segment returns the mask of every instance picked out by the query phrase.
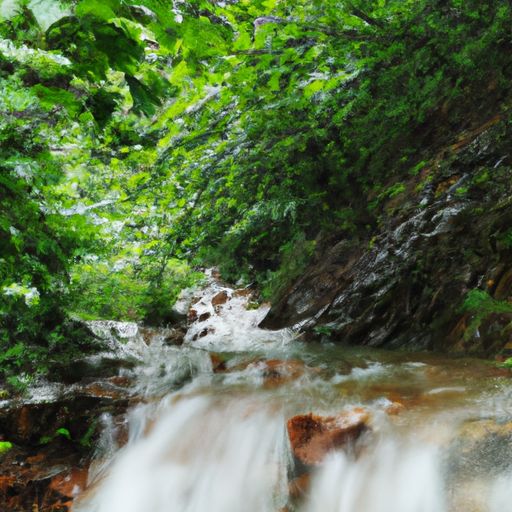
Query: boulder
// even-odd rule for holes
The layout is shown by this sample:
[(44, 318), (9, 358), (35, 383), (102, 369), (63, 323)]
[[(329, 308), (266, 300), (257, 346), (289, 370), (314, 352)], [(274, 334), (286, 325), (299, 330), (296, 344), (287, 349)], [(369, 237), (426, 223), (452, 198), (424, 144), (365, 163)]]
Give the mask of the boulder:
[(355, 408), (350, 411), (342, 413), (336, 416), (326, 417), (319, 416), (312, 413), (296, 416), (288, 420), (287, 426), (292, 452), (296, 460), (307, 466), (315, 466), (320, 464), (328, 453), (334, 450), (347, 448), (354, 444), (361, 436), (365, 432), (369, 430), (368, 424), (370, 417), (368, 412), (361, 408)]
[[(335, 342), (376, 347), (457, 352), (493, 356), (512, 340), (512, 312), (483, 314), (478, 329), (473, 317), (480, 311), (461, 311), (470, 290), (478, 288), (500, 301), (512, 301), (512, 276), (510, 244), (507, 237), (512, 223), (510, 164), (503, 156), (509, 153), (504, 144), (512, 130), (493, 117), (494, 126), (486, 122), (474, 135), (472, 142), (456, 148), (458, 153), (426, 170), (429, 174), (412, 176), (402, 183), (407, 192), (394, 198), (394, 204), (383, 205), (373, 221), (349, 238), (343, 233), (328, 232), (316, 240), (316, 250), (307, 268), (277, 298), (260, 326), (267, 329), (297, 328), (310, 338), (329, 337)], [(480, 182), (479, 178), (484, 167), (494, 170), (492, 180)]]
[(218, 293), (212, 298), (211, 303), (217, 313), (220, 308), (220, 306), (224, 305), (228, 300), (229, 298), (228, 292), (224, 290), (223, 290)]

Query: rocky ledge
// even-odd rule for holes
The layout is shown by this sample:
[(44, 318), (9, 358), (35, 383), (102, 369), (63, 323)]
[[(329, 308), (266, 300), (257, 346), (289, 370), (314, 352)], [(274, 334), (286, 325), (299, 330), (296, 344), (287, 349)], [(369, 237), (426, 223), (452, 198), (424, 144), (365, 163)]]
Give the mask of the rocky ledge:
[(491, 300), (507, 302), (512, 299), (512, 159), (508, 144), (512, 129), (497, 116), (473, 132), (466, 133), (406, 181), (399, 184), (402, 190), (383, 205), (378, 225), (371, 235), (320, 243), (314, 262), (275, 304), (261, 326), (267, 328), (296, 327), (312, 335), (328, 335), (331, 339), (348, 343), (390, 348), (429, 349), (488, 354), (497, 354), (512, 338), (512, 308), (501, 307), (499, 311), (462, 311), (461, 307), (470, 290), (479, 289), (488, 293)]

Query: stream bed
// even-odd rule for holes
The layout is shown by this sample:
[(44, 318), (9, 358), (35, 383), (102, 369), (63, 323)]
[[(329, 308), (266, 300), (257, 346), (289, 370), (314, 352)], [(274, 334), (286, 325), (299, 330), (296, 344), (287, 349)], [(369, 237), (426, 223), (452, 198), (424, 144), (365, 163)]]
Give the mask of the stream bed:
[[(105, 429), (89, 474), (89, 488), (75, 499), (74, 512), (512, 512), (509, 490), (512, 486), (512, 391), (509, 371), (482, 360), (457, 358), (444, 355), (391, 352), (345, 347), (337, 343), (306, 343), (290, 331), (265, 331), (256, 327), (266, 313), (266, 307), (251, 307), (250, 297), (213, 282), (208, 290), (193, 300), (189, 315), (191, 324), (182, 347), (169, 346), (158, 337), (142, 348), (133, 393), (140, 397), (139, 403), (129, 410), (124, 425), (126, 439), (121, 447), (119, 428), (105, 420)], [(321, 451), (321, 458), (308, 454), (301, 461), (291, 441), (291, 418), (335, 418), (338, 426), (355, 414), (363, 418), (364, 428), (353, 438)]]

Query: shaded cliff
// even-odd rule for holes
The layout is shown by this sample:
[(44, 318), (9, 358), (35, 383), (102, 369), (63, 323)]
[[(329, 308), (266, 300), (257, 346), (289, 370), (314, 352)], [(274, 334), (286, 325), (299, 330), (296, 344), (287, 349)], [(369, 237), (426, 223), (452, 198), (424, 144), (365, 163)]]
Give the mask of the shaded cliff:
[(312, 335), (329, 335), (332, 339), (349, 343), (394, 348), (425, 349), (493, 353), (503, 348), (512, 336), (512, 315), (506, 312), (482, 314), (479, 322), (474, 321), (481, 311), (463, 311), (462, 306), (470, 290), (479, 289), (489, 292), (489, 300), (505, 301), (512, 298), (512, 162), (509, 143), (512, 131), (508, 116), (498, 115), (473, 130), (462, 134), (427, 163), (418, 174), (394, 186), (399, 192), (383, 206), (378, 226), (372, 235), (320, 244), (314, 261), (306, 271), (281, 297), (262, 324), (267, 327), (297, 326)]

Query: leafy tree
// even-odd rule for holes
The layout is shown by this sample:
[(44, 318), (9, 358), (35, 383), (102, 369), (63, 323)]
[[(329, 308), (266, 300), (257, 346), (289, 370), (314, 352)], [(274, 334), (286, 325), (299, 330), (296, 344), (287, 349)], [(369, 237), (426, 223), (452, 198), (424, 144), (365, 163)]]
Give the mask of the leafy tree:
[(0, 338), (4, 352), (2, 372), (33, 368), (35, 363), (76, 346), (62, 326), (70, 311), (77, 315), (169, 321), (166, 312), (179, 288), (194, 281), (187, 265), (220, 264), (228, 278), (257, 280), (269, 296), (280, 292), (302, 269), (322, 236), (369, 238), (380, 216), (379, 198), (405, 193), (401, 180), (424, 163), (442, 142), (498, 109), (508, 96), (511, 66), (509, 28), (512, 7), (509, 1), (411, 0), (294, 0), (216, 1), (124, 0), (12, 0), (0, 3), (0, 236)]

